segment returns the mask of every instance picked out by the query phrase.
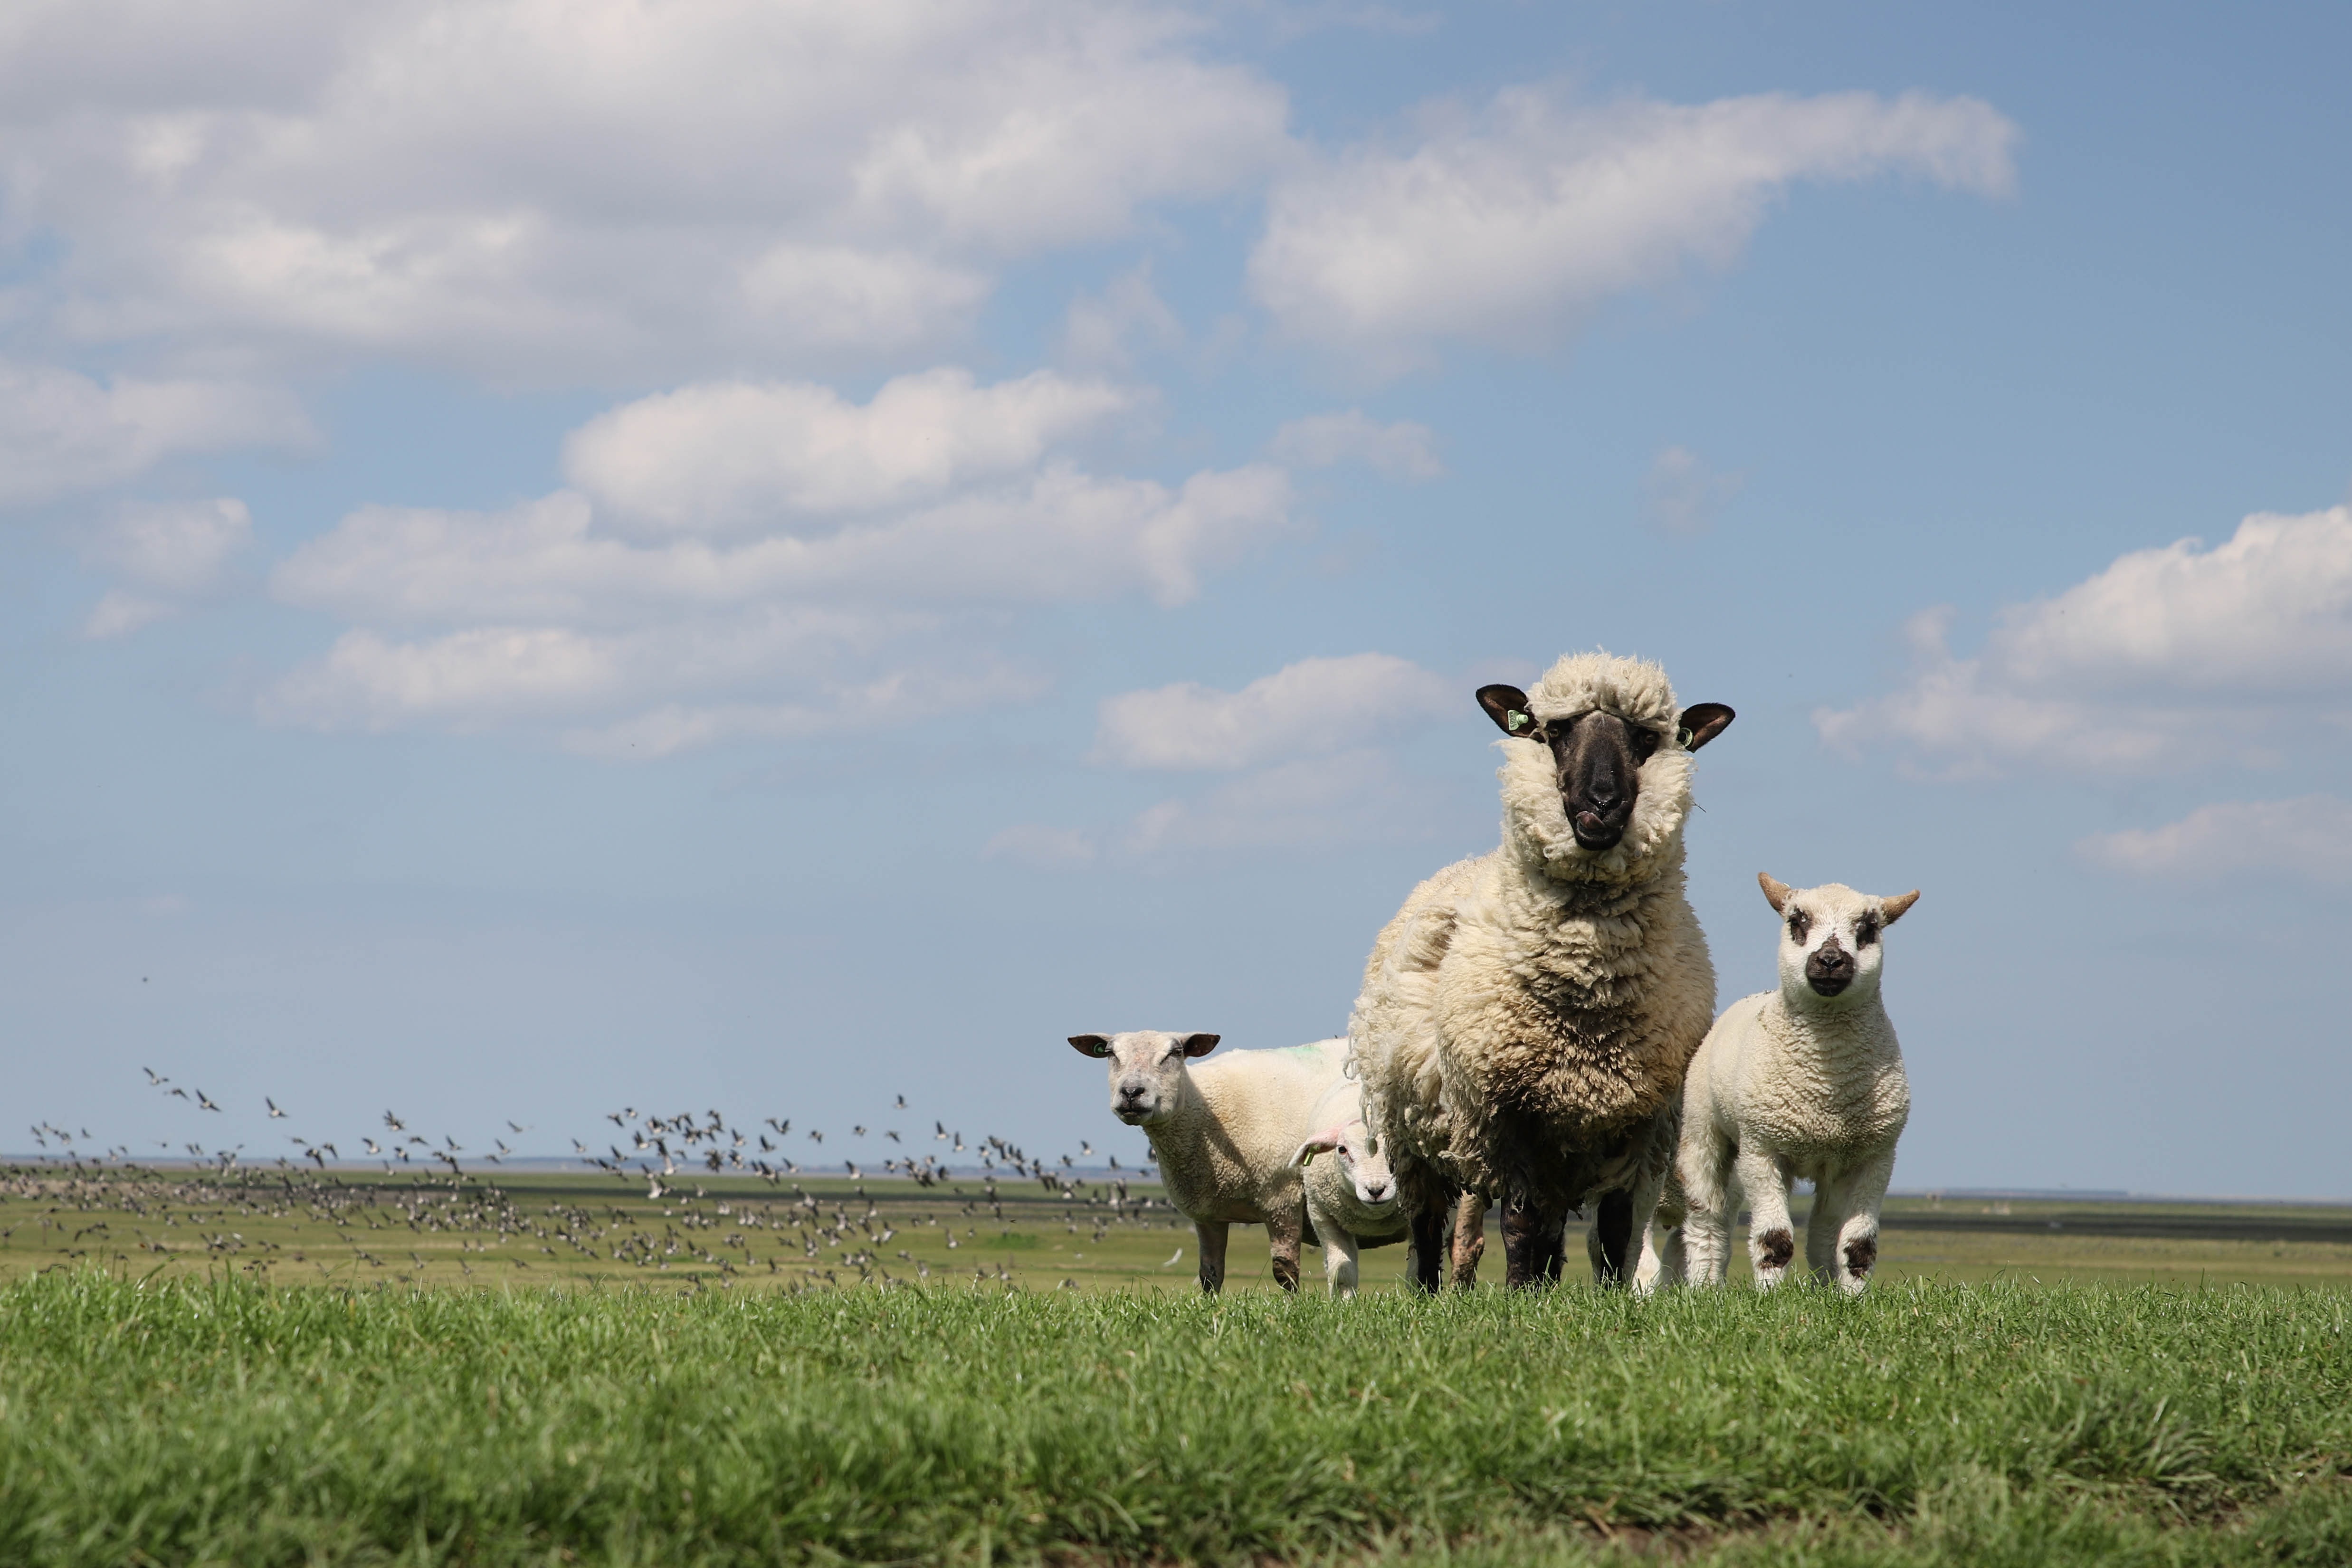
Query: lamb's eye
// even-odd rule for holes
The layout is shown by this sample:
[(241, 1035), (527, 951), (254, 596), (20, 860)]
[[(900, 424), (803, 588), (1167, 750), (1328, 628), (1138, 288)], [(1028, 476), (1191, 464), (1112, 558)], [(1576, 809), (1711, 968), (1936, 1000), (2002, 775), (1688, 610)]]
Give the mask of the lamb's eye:
[(1629, 744), (1636, 766), (1645, 762), (1656, 750), (1661, 738), (1656, 732), (1644, 727), (1633, 726), (1629, 727)]
[(1857, 947), (1866, 946), (1874, 943), (1879, 935), (1879, 928), (1874, 922), (1866, 919), (1857, 923), (1855, 929), (1855, 943)]
[(1810, 930), (1810, 920), (1808, 916), (1801, 913), (1792, 915), (1788, 918), (1788, 929), (1791, 939), (1801, 944), (1805, 941)]

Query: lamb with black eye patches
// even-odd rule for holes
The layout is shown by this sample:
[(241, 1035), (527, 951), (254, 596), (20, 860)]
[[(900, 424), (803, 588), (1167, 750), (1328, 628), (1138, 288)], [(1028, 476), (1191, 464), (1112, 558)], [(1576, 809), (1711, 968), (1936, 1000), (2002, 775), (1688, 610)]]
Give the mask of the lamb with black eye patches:
[(1918, 891), (1883, 899), (1835, 883), (1799, 891), (1759, 873), (1759, 885), (1780, 920), (1780, 988), (1746, 998), (1727, 1009), (1703, 1040), (1684, 1083), (1681, 1137), (1675, 1166), (1653, 1218), (1633, 1281), (1638, 1291), (1673, 1283), (1720, 1284), (1727, 1272), (1731, 1230), (1744, 1199), (1752, 1211), (1749, 1249), (1756, 1286), (1768, 1291), (1783, 1281), (1795, 1254), (1789, 1196), (1794, 1179), (1810, 1179), (1816, 1190), (1805, 1243), (1808, 1269), (1850, 1295), (1862, 1292), (1877, 1260), (1880, 1211), (1910, 1105), (1899, 1043), (1880, 994), (1885, 931), (1916, 902)]

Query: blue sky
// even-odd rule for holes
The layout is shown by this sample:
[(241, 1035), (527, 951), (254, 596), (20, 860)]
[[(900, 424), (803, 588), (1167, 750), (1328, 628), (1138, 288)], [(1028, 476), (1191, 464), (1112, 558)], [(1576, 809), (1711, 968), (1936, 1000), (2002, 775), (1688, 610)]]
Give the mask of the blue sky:
[[(1469, 694), (1596, 644), (1663, 661), (1685, 700), (1729, 702), (1741, 717), (1701, 758), (1690, 873), (1727, 1001), (1769, 982), (1774, 929), (1753, 873), (1924, 895), (1890, 942), (1889, 997), (1916, 1087), (1896, 1184), (2352, 1195), (2339, 1112), (2352, 1088), (2336, 980), (2352, 937), (2352, 302), (2351, 18), (2339, 7), (1465, 6), (593, 4), (110, 5), (18, 5), (0, 30), (0, 996), (13, 1114), (142, 1146), (357, 1137), (386, 1109), (477, 1145), (517, 1121), (550, 1153), (623, 1104), (792, 1116), (838, 1144), (892, 1103), (1031, 1146), (1140, 1153), (1067, 1033), (1162, 1026), (1276, 1046), (1340, 1029), (1371, 936), (1418, 879), (1496, 838), (1493, 734)], [(142, 1065), (208, 1091), (218, 1117), (147, 1089)]]

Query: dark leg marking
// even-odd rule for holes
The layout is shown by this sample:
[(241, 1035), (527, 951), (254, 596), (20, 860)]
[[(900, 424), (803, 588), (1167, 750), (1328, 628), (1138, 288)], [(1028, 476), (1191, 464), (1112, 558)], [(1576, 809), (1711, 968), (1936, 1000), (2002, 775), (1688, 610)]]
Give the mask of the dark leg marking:
[(1778, 1269), (1786, 1267), (1793, 1257), (1794, 1246), (1792, 1234), (1788, 1228), (1773, 1228), (1756, 1239), (1761, 1261), (1766, 1267)]
[(1857, 1277), (1866, 1276), (1874, 1265), (1878, 1251), (1877, 1236), (1874, 1233), (1850, 1240), (1844, 1249), (1847, 1270), (1851, 1275)]
[(1627, 1276), (1626, 1263), (1633, 1234), (1633, 1213), (1631, 1195), (1623, 1192), (1610, 1192), (1601, 1197), (1596, 1219), (1603, 1255), (1602, 1282), (1622, 1283)]
[(1272, 1274), (1276, 1282), (1285, 1291), (1297, 1292), (1299, 1281), (1299, 1263), (1296, 1257), (1275, 1256), (1272, 1260)]
[(1426, 1207), (1414, 1215), (1411, 1227), (1415, 1281), (1423, 1291), (1433, 1295), (1439, 1291), (1441, 1281), (1441, 1260), (1444, 1252), (1444, 1213), (1443, 1207)]

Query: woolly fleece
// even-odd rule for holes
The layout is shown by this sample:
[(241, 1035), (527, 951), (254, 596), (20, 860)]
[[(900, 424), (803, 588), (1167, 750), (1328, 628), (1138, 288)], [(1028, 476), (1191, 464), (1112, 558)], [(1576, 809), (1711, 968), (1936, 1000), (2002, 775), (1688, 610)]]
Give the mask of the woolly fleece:
[(1619, 843), (1601, 852), (1579, 847), (1569, 826), (1549, 747), (1531, 739), (1501, 738), (1502, 844), (1489, 854), (1446, 867), (1417, 888), (1375, 941), (1349, 1030), (1372, 1120), (1415, 1207), (1441, 1199), (1446, 1187), (1571, 1207), (1592, 1192), (1633, 1186), (1644, 1154), (1663, 1164), (1685, 1068), (1713, 1017), (1716, 976), (1685, 889), (1683, 827), (1690, 809), (1693, 758), (1677, 733), (1681, 708), (1661, 666), (1596, 652), (1562, 657), (1528, 695), (1538, 719), (1556, 719), (1599, 707), (1661, 730), (1665, 737), (1641, 768), (1635, 810)]

